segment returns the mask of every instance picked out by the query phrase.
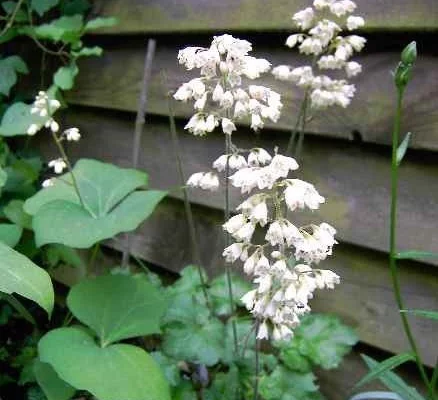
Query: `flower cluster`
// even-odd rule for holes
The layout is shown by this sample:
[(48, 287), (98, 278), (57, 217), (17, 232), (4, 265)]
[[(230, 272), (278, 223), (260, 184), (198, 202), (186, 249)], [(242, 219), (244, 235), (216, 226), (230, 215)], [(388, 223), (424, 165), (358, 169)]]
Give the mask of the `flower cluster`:
[[(348, 79), (357, 75), (363, 70), (359, 63), (350, 60), (354, 53), (362, 50), (366, 42), (362, 36), (354, 35), (341, 36), (342, 26), (346, 27), (349, 32), (364, 26), (363, 17), (351, 15), (356, 8), (356, 4), (350, 0), (313, 0), (313, 7), (309, 7), (296, 13), (292, 18), (295, 24), (302, 32), (288, 37), (286, 44), (289, 48), (297, 47), (302, 54), (313, 56), (313, 64), (321, 70), (344, 70)], [(272, 72), (275, 77), (280, 80), (293, 82), (299, 87), (303, 88), (309, 93), (311, 105), (315, 108), (323, 108), (334, 105), (345, 107), (349, 105), (355, 93), (355, 86), (344, 79), (335, 79), (323, 74), (317, 75), (313, 66), (303, 66), (295, 68), (285, 65), (281, 65), (274, 68)], [(335, 21), (325, 18), (329, 13)]]
[[(243, 296), (242, 300), (247, 308), (260, 323), (258, 339), (268, 338), (271, 332), (274, 340), (289, 339), (300, 320), (300, 316), (311, 310), (308, 303), (316, 289), (333, 288), (339, 281), (339, 277), (331, 271), (312, 268), (312, 265), (317, 264), (332, 254), (332, 249), (335, 243), (335, 229), (326, 223), (297, 227), (282, 214), (285, 207), (290, 211), (307, 208), (311, 210), (318, 209), (325, 200), (310, 183), (297, 179), (288, 179), (289, 172), (299, 168), (295, 159), (278, 154), (271, 157), (264, 149), (257, 149), (251, 152), (247, 161), (229, 178), (233, 186), (239, 188), (242, 193), (251, 193), (255, 188), (259, 190), (237, 207), (238, 214), (232, 217), (222, 226), (236, 241), (223, 251), (226, 261), (232, 263), (240, 259), (243, 263), (244, 272), (252, 277), (257, 287)], [(265, 243), (261, 245), (252, 243), (254, 233), (258, 225), (266, 230)]]
[[(30, 110), (31, 114), (36, 114), (40, 117), (42, 117), (42, 122), (37, 123), (33, 123), (28, 127), (27, 132), (28, 135), (33, 136), (44, 127), (50, 129), (54, 137), (55, 141), (59, 144), (63, 141), (80, 141), (81, 136), (78, 128), (74, 127), (66, 129), (60, 134), (58, 134), (60, 128), (53, 116), (60, 107), (61, 105), (59, 101), (55, 99), (51, 99), (47, 93), (41, 90), (37, 95), (33, 104)], [(62, 158), (57, 158), (48, 163), (49, 168), (52, 168), (56, 174), (61, 174), (67, 167), (67, 162)], [(53, 185), (53, 179), (47, 179), (41, 185), (46, 188)]]
[(254, 80), (270, 70), (270, 63), (266, 60), (253, 57), (247, 54), (253, 49), (250, 42), (226, 34), (214, 38), (209, 48), (188, 47), (178, 52), (178, 61), (185, 66), (187, 70), (200, 69), (201, 77), (193, 79), (181, 86), (174, 95), (175, 100), (184, 101), (193, 100), (196, 112), (190, 119), (185, 128), (195, 135), (202, 136), (212, 131), (220, 125), (224, 133), (229, 135), (236, 130), (235, 122), (244, 119), (249, 119), (253, 130), (263, 128), (266, 119), (276, 122), (279, 118), (282, 105), (279, 94), (265, 87), (254, 85), (244, 86), (243, 78)]

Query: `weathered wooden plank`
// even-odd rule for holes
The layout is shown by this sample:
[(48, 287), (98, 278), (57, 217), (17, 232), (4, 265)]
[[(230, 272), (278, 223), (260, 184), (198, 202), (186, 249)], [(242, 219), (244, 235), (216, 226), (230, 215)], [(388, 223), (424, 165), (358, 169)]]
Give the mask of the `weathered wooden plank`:
[[(342, 278), (342, 283), (335, 291), (319, 291), (312, 301), (313, 309), (318, 312), (334, 312), (350, 325), (356, 328), (362, 341), (382, 349), (394, 352), (408, 351), (408, 346), (403, 331), (392, 291), (386, 257), (378, 253), (360, 249), (354, 246), (339, 244), (335, 250), (335, 256), (324, 262), (322, 266), (336, 271)], [(166, 200), (132, 237), (132, 253), (156, 264), (175, 271), (192, 262), (188, 232), (182, 203), (175, 200)], [(400, 270), (401, 280), (406, 304), (411, 308), (438, 309), (438, 282), (436, 270), (427, 268), (420, 264), (402, 263)], [(213, 275), (221, 273), (223, 264), (221, 254), (224, 244), (224, 237), (220, 227), (222, 214), (212, 210), (195, 208), (195, 219), (203, 263), (209, 273)], [(434, 321), (416, 318), (412, 318), (413, 328), (426, 363), (431, 366), (435, 363), (438, 352), (436, 345), (436, 328)], [(119, 250), (123, 250), (124, 242), (120, 239), (112, 242), (113, 246)], [(241, 267), (236, 265), (236, 271), (240, 271)]]
[[(154, 32), (165, 33), (176, 32), (223, 31), (227, 30), (242, 31), (289, 30), (293, 28), (290, 17), (297, 11), (312, 4), (311, 0), (277, 0), (268, 2), (263, 0), (223, 0), (214, 2), (203, 0), (187, 0), (183, 1), (171, 0), (107, 0), (97, 2), (96, 10), (106, 16), (117, 16), (121, 22), (115, 27), (108, 30), (104, 33), (149, 33)], [(390, 3), (385, 0), (356, 0), (358, 7), (357, 13), (365, 17), (367, 23), (364, 29), (368, 31), (380, 30), (384, 31), (431, 30), (438, 30), (438, 3), (434, 0), (398, 0)]]
[[(364, 56), (359, 59), (364, 65), (364, 72), (356, 81), (357, 95), (348, 109), (333, 108), (320, 112), (308, 126), (308, 131), (319, 135), (350, 139), (358, 133), (365, 142), (389, 144), (390, 140), (395, 100), (395, 93), (390, 72), (399, 61), (399, 53), (383, 53)], [(137, 45), (115, 48), (109, 47), (102, 58), (92, 58), (83, 62), (75, 90), (68, 95), (69, 103), (129, 111), (135, 111), (143, 65), (143, 40)], [(406, 93), (405, 114), (403, 130), (414, 132), (411, 146), (420, 149), (438, 150), (438, 115), (435, 108), (438, 100), (438, 59), (434, 57), (421, 57), (417, 64), (413, 80)], [(176, 58), (178, 47), (166, 44), (162, 47), (158, 42), (158, 49), (154, 63), (149, 97), (148, 110), (152, 114), (166, 115), (168, 111), (166, 94), (195, 75), (185, 71), (178, 64)], [(282, 93), (284, 103), (283, 116), (277, 124), (267, 124), (279, 130), (289, 131), (295, 124), (303, 93), (294, 86), (282, 83), (268, 76), (259, 81)], [(271, 60), (274, 65), (282, 64), (303, 65), (303, 58), (290, 51), (277, 48), (269, 49), (265, 47), (258, 50), (257, 55)], [(175, 102), (175, 111), (178, 116), (185, 117), (192, 115), (193, 111), (188, 104)], [(162, 71), (168, 76), (167, 85), (163, 84)]]
[[(297, 175), (312, 182), (327, 199), (327, 204), (311, 215), (314, 220), (325, 220), (337, 227), (340, 240), (385, 252), (389, 248), (388, 237), (390, 188), (389, 153), (378, 153), (372, 148), (331, 141), (308, 136), (305, 141), (304, 154), (301, 171)], [(438, 251), (438, 242), (436, 238), (438, 214), (438, 167), (432, 156), (418, 160), (412, 160), (408, 157), (402, 166), (399, 202), (399, 250), (417, 249), (428, 251)], [(130, 165), (133, 123), (129, 115), (86, 111), (82, 109), (74, 109), (67, 119), (68, 126), (79, 126), (83, 132), (84, 138), (80, 143), (68, 147), (74, 157), (95, 157), (126, 166)], [(176, 188), (179, 183), (167, 121), (155, 119), (147, 125), (141, 153), (140, 166), (149, 172), (152, 186), (159, 188)], [(219, 133), (202, 139), (184, 133), (180, 135), (182, 157), (186, 174), (209, 170), (214, 159), (223, 153), (223, 138)], [(223, 192), (209, 193), (193, 190), (190, 197), (194, 203), (218, 209), (223, 209)], [(284, 135), (264, 131), (259, 138), (259, 144), (271, 150), (277, 145), (284, 149), (286, 144)], [(254, 148), (256, 137), (249, 132), (244, 131), (234, 136), (236, 143), (243, 148)], [(232, 207), (238, 205), (241, 199), (237, 190), (232, 190)], [(297, 213), (297, 217), (302, 223), (308, 218), (308, 214)], [(181, 196), (180, 191), (174, 189), (171, 196)]]

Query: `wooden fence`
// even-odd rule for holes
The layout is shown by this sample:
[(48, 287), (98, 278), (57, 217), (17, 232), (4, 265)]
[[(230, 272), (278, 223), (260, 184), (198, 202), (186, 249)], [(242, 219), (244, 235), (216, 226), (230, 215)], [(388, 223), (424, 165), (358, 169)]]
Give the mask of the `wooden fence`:
[[(357, 59), (363, 64), (364, 72), (356, 81), (358, 92), (351, 106), (344, 110), (332, 109), (313, 121), (306, 135), (301, 177), (312, 181), (328, 201), (312, 218), (330, 222), (338, 229), (340, 242), (333, 257), (324, 264), (342, 275), (342, 284), (334, 291), (321, 292), (313, 302), (314, 310), (336, 313), (357, 329), (363, 343), (394, 353), (408, 349), (392, 292), (387, 264), (389, 209), (390, 138), (395, 97), (390, 73), (399, 59), (399, 53), (409, 38), (421, 37), (425, 44), (419, 43), (420, 55), (413, 80), (407, 93), (403, 130), (413, 132), (412, 146), (401, 169), (399, 216), (399, 248), (438, 251), (438, 72), (437, 51), (429, 45), (438, 35), (438, 2), (434, 0), (358, 0), (358, 13), (366, 18), (367, 24), (362, 33), (369, 39), (369, 50)], [(119, 17), (119, 25), (89, 39), (106, 48), (103, 57), (82, 61), (76, 89), (67, 96), (72, 106), (66, 116), (66, 123), (80, 127), (84, 140), (71, 150), (74, 158), (95, 157), (130, 167), (131, 161), (134, 119), (142, 76), (146, 39), (153, 36), (158, 42), (149, 95), (148, 116), (142, 144), (140, 166), (150, 174), (151, 185), (156, 188), (175, 188), (179, 185), (167, 119), (167, 94), (190, 77), (176, 61), (177, 50), (188, 45), (208, 45), (212, 35), (229, 31), (254, 41), (256, 55), (270, 59), (274, 65), (282, 63), (301, 65), (302, 57), (282, 45), (293, 27), (289, 15), (309, 3), (305, 0), (221, 0), (107, 0), (96, 3), (96, 11), (104, 15)], [(172, 189), (169, 197), (132, 238), (132, 252), (151, 262), (176, 272), (192, 261), (180, 190)], [(192, 199), (204, 265), (212, 275), (220, 271), (223, 236), (218, 225), (222, 217), (224, 193), (208, 194), (193, 191)], [(406, 303), (410, 308), (438, 309), (438, 264), (429, 262), (404, 262), (399, 266)], [(243, 125), (234, 138), (243, 147), (253, 146), (255, 141), (271, 150), (275, 144), (285, 148), (302, 93), (268, 77), (262, 82), (284, 93), (284, 115), (278, 124), (270, 126), (257, 138)], [(183, 132), (184, 119), (191, 114), (188, 106), (175, 103), (185, 174), (209, 169), (212, 161), (223, 152), (223, 137), (216, 133), (202, 140)], [(339, 373), (322, 374), (323, 388), (331, 399), (345, 399), (356, 377), (365, 371), (356, 354), (352, 354)], [(420, 348), (427, 366), (435, 365), (438, 354), (436, 325), (426, 319), (412, 318), (414, 332), (420, 338)], [(109, 244), (117, 249), (122, 249), (122, 241), (114, 241)], [(239, 194), (233, 194), (233, 206), (239, 203)], [(166, 71), (167, 81), (162, 80), (162, 71)], [(51, 151), (49, 144), (43, 144), (47, 152)]]

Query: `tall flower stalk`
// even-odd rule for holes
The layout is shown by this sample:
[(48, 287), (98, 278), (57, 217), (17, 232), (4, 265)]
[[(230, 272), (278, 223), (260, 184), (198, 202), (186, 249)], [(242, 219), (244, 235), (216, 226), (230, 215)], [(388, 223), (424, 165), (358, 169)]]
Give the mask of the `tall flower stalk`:
[[(184, 128), (196, 136), (203, 136), (220, 126), (225, 136), (224, 154), (219, 157), (213, 164), (213, 169), (223, 173), (225, 184), (224, 215), (226, 221), (230, 216), (230, 196), (229, 179), (230, 171), (245, 167), (247, 163), (241, 152), (232, 142), (232, 133), (237, 130), (235, 122), (249, 118), (252, 129), (256, 131), (263, 128), (266, 119), (276, 122), (279, 118), (282, 105), (279, 94), (263, 86), (245, 85), (243, 79), (255, 80), (270, 69), (270, 64), (267, 60), (254, 58), (248, 54), (252, 49), (251, 42), (235, 38), (230, 35), (215, 36), (209, 48), (189, 47), (180, 51), (178, 55), (179, 62), (185, 66), (187, 70), (200, 69), (200, 77), (183, 84), (174, 95), (175, 100), (184, 101), (194, 100), (195, 113)], [(215, 171), (194, 173), (187, 181), (188, 186), (209, 190), (215, 190), (219, 187), (220, 179)], [(230, 307), (230, 315), (234, 314), (234, 300), (230, 269), (230, 264), (226, 262), (226, 270)], [(233, 319), (233, 334), (235, 350), (237, 353), (238, 347), (236, 326)], [(231, 241), (227, 232), (225, 241), (228, 245)]]
[[(313, 7), (308, 7), (294, 14), (292, 18), (296, 28), (301, 32), (289, 36), (286, 41), (286, 46), (293, 48), (297, 47), (299, 52), (310, 57), (310, 64), (293, 68), (287, 65), (279, 65), (272, 70), (274, 77), (279, 80), (293, 83), (298, 87), (304, 90), (304, 94), (295, 125), (291, 133), (286, 154), (293, 154), (297, 159), (301, 152), (307, 122), (312, 118), (312, 112), (332, 106), (339, 106), (346, 108), (350, 103), (356, 91), (355, 85), (349, 83), (348, 79), (355, 77), (363, 70), (358, 62), (349, 60), (355, 53), (362, 50), (366, 42), (364, 38), (357, 35), (349, 34), (345, 36), (341, 35), (343, 26), (350, 32), (362, 27), (365, 22), (363, 17), (352, 15), (356, 8), (356, 4), (349, 0), (313, 0)], [(334, 77), (327, 76), (326, 71), (334, 72)], [(343, 73), (347, 78), (341, 79)], [(321, 71), (320, 75), (315, 71)]]
[[(60, 127), (57, 121), (55, 120), (54, 115), (61, 105), (58, 100), (50, 98), (46, 92), (40, 91), (37, 95), (30, 111), (32, 114), (36, 114), (44, 120), (40, 123), (34, 123), (29, 126), (27, 130), (27, 135), (32, 136), (42, 129), (47, 128), (50, 132), (54, 142), (60, 154), (59, 158), (49, 161), (48, 166), (57, 174), (62, 174), (67, 168), (71, 177), (71, 183), (78, 197), (80, 203), (84, 208), (84, 204), (73, 169), (64, 147), (63, 143), (66, 141), (71, 142), (75, 142), (80, 140), (81, 136), (78, 128), (72, 127), (60, 132)], [(51, 187), (54, 183), (53, 178), (43, 181), (43, 187)]]

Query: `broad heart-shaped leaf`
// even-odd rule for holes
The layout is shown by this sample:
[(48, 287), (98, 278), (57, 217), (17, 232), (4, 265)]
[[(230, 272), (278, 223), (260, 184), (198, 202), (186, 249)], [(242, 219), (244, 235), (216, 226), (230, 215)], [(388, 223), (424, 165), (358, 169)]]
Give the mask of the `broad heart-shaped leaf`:
[(102, 48), (98, 46), (95, 46), (91, 47), (83, 47), (78, 51), (73, 51), (72, 54), (75, 58), (85, 57), (94, 56), (101, 56), (103, 52)]
[(0, 291), (9, 294), (15, 293), (34, 301), (47, 311), (50, 316), (54, 302), (54, 293), (52, 284), (49, 276), (46, 271), (36, 265), (24, 256), (1, 242), (0, 243)]
[(192, 324), (174, 323), (168, 326), (165, 331), (163, 345), (163, 352), (167, 355), (179, 360), (183, 360), (191, 362), (204, 364), (208, 366), (212, 366), (218, 362), (222, 356), (224, 343), (224, 327), (221, 321), (215, 318), (210, 318), (209, 321), (202, 325)]
[(295, 371), (303, 373), (310, 372), (312, 368), (310, 361), (304, 356), (300, 353), (299, 349), (300, 341), (295, 337), (291, 339), (291, 340), (287, 347), (282, 348), (280, 353), (280, 357), (283, 362), (291, 371)]
[[(395, 373), (390, 371), (387, 371), (378, 376), (378, 378), (386, 387), (399, 395), (404, 400), (425, 400), (417, 391), (416, 389), (408, 385), (399, 377)], [(379, 362), (370, 357), (365, 355), (361, 355), (362, 358), (371, 370), (378, 368)]]
[(60, 328), (48, 332), (40, 341), (38, 347), (40, 360), (50, 364), (59, 376), (63, 380), (79, 390), (87, 390), (100, 400), (170, 400), (169, 388), (161, 370), (152, 357), (139, 347), (125, 344), (115, 344), (103, 348), (98, 346), (92, 337), (82, 329), (76, 328)]
[(59, 3), (59, 0), (31, 0), (31, 8), (35, 11), (41, 16)]
[(78, 67), (75, 63), (71, 63), (70, 65), (62, 67), (58, 69), (54, 76), (54, 84), (63, 90), (71, 90), (74, 84), (74, 80), (77, 75), (79, 71)]
[(157, 351), (150, 354), (154, 359), (160, 367), (170, 385), (174, 387), (178, 386), (181, 382), (180, 369), (178, 365), (178, 361), (170, 358), (165, 355), (161, 352)]
[(59, 243), (76, 248), (87, 248), (100, 241), (114, 236), (119, 233), (133, 230), (152, 213), (157, 204), (167, 193), (160, 191), (135, 190), (147, 184), (147, 174), (136, 170), (119, 168), (113, 165), (90, 159), (83, 159), (78, 161), (74, 169), (74, 173), (84, 206), (82, 206), (72, 184), (70, 173), (64, 175), (57, 179), (54, 186), (40, 190), (36, 195), (26, 201), (24, 208), (26, 212), (34, 216), (33, 225), (38, 246), (50, 243)]
[(60, 379), (56, 372), (50, 364), (44, 363), (36, 359), (33, 365), (33, 371), (37, 382), (43, 391), (47, 398), (47, 400), (69, 400), (76, 393), (76, 389), (71, 386), (67, 383)]
[(90, 31), (98, 29), (111, 27), (117, 24), (118, 22), (117, 18), (111, 17), (99, 17), (94, 19), (87, 22), (85, 26), (85, 31)]
[(160, 332), (159, 322), (167, 306), (164, 296), (142, 275), (131, 276), (117, 275), (108, 275), (83, 281), (73, 287), (67, 298), (67, 304), (73, 314), (82, 322), (92, 328), (100, 340), (102, 346), (124, 339)]
[[(226, 273), (217, 277), (211, 282), (209, 291), (214, 309), (215, 313), (218, 315), (226, 315), (231, 313), (230, 307), (228, 283)], [(233, 273), (231, 277), (232, 284), (233, 298), (235, 304), (241, 306), (243, 305), (240, 299), (243, 295), (252, 289), (251, 284)]]
[(321, 398), (317, 391), (318, 387), (314, 384), (315, 376), (311, 373), (302, 374), (290, 371), (282, 366), (278, 366), (269, 376), (262, 376), (260, 383), (260, 393), (263, 399), (268, 400), (315, 400)]
[(27, 135), (27, 131), (31, 124), (36, 124), (42, 127), (46, 121), (47, 121), (48, 117), (42, 117), (37, 114), (31, 114), (30, 110), (32, 106), (21, 102), (18, 102), (11, 105), (7, 110), (3, 116), (0, 127), (0, 136), (6, 136)]
[(24, 61), (20, 57), (16, 56), (11, 56), (0, 60), (0, 93), (6, 96), (9, 96), (10, 90), (17, 82), (17, 73), (28, 74), (28, 69)]
[(7, 245), (11, 247), (15, 247), (18, 243), (20, 240), (23, 230), (21, 227), (15, 224), (0, 224), (0, 241)]
[(344, 355), (348, 353), (353, 345), (357, 343), (358, 339), (357, 335), (353, 329), (345, 325), (336, 317), (331, 315), (315, 314), (310, 314), (304, 318), (296, 331), (296, 337), (300, 339), (299, 344), (299, 351), (313, 362), (325, 369), (329, 369), (337, 367), (340, 363)]
[(0, 166), (0, 188), (2, 188), (5, 184), (7, 180), (7, 174)]

